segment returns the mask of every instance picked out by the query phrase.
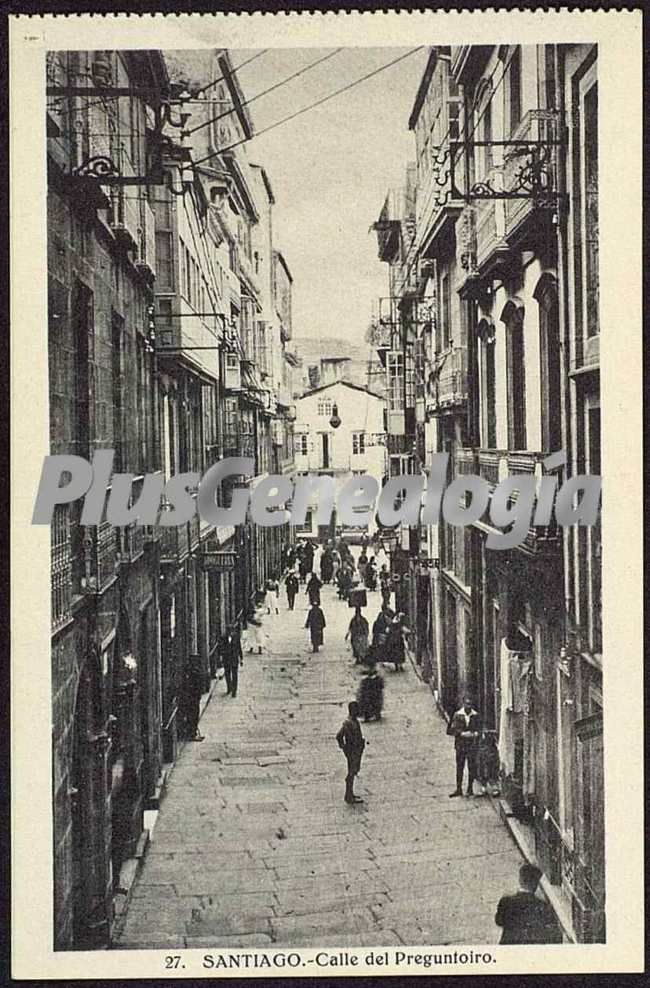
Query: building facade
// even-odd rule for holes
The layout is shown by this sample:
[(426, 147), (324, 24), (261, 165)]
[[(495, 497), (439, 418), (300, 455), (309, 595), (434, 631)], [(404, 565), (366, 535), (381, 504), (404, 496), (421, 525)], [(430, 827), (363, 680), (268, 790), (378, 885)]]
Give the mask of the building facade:
[(51, 53), (48, 57), (48, 260), (51, 453), (72, 453), (90, 459), (98, 450), (113, 450), (112, 470), (132, 475), (132, 524), (84, 526), (79, 505), (57, 506), (52, 525), (52, 623), (55, 948), (78, 949), (107, 946), (124, 897), (125, 877), (148, 841), (144, 812), (157, 808), (179, 746), (190, 730), (188, 683), (197, 668), (204, 693), (217, 673), (220, 638), (233, 620), (245, 624), (268, 578), (279, 575), (281, 547), (292, 535), (290, 528), (257, 530), (248, 523), (236, 527), (210, 526), (195, 515), (188, 525), (165, 527), (138, 525), (137, 502), (148, 473), (166, 480), (182, 472), (198, 478), (221, 457), (245, 455), (254, 459), (253, 475), (222, 484), (218, 501), (226, 507), (235, 485), (254, 484), (269, 473), (293, 471), (293, 357), (286, 347), (291, 338), (291, 272), (273, 240), (273, 191), (264, 168), (248, 163), (244, 147), (222, 154), (234, 141), (252, 136), (253, 125), (227, 51), (219, 50), (191, 57), (148, 51)]
[[(592, 46), (464, 46), (431, 50), (409, 121), (416, 145), (415, 179), (409, 167), (403, 193), (390, 195), (376, 224), (380, 257), (390, 265), (388, 317), (373, 320), (376, 338), (386, 356), (387, 373), (405, 417), (389, 417), (389, 432), (407, 436), (408, 470), (419, 471), (433, 452), (448, 454), (448, 482), (464, 474), (480, 475), (493, 487), (506, 477), (565, 478), (581, 473), (600, 473), (598, 362), (598, 173), (596, 49)], [(604, 845), (602, 779), (602, 689), (600, 621), (600, 526), (559, 528), (551, 515), (532, 527), (519, 547), (501, 551), (486, 548), (491, 527), (485, 516), (464, 529), (445, 524), (401, 535), (409, 550), (413, 649), (442, 709), (449, 715), (464, 692), (471, 692), (487, 726), (498, 732), (505, 812), (514, 816), (520, 837), (544, 871), (567, 935), (582, 941), (604, 937)], [(565, 451), (566, 462), (547, 461), (557, 451)], [(411, 317), (422, 306), (422, 322)]]
[[(343, 380), (305, 392), (296, 402), (295, 445), (295, 475), (332, 476), (338, 489), (356, 475), (367, 475), (373, 477), (381, 487), (386, 473), (384, 399), (366, 389)], [(330, 526), (318, 526), (316, 504), (312, 504), (303, 525), (296, 526), (297, 535), (320, 539), (333, 538), (339, 526), (334, 513)]]

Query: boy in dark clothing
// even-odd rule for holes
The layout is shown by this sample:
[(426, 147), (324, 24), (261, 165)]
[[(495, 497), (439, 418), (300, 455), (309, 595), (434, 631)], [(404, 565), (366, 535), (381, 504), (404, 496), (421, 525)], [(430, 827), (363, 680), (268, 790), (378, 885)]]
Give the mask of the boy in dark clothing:
[(296, 596), (299, 588), (299, 582), (294, 572), (290, 572), (285, 581), (286, 592), (289, 610), (293, 610)]
[(524, 862), (519, 871), (519, 891), (513, 895), (503, 896), (499, 902), (494, 923), (503, 928), (500, 944), (549, 944), (562, 942), (562, 935), (554, 911), (548, 903), (536, 897), (535, 893), (542, 873), (538, 867)]
[(337, 744), (345, 755), (347, 763), (346, 785), (344, 798), (346, 803), (351, 804), (363, 802), (361, 798), (354, 795), (353, 789), (354, 777), (359, 773), (362, 755), (365, 747), (365, 743), (359, 722), (359, 705), (355, 700), (348, 704), (349, 716), (343, 723), (336, 736)]

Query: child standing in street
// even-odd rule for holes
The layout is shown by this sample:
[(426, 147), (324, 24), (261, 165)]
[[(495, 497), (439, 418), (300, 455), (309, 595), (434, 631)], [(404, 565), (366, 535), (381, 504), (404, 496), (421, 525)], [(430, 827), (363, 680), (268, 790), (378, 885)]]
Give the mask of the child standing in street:
[(500, 795), (499, 781), (500, 760), (495, 731), (482, 729), (479, 734), (476, 758), (476, 777), (481, 787), (481, 795), (485, 796), (487, 794), (494, 796)]

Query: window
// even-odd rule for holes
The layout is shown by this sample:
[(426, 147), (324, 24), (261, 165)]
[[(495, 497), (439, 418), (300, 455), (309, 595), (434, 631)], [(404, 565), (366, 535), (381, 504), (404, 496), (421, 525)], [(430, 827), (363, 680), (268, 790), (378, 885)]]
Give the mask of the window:
[(558, 299), (555, 281), (551, 276), (543, 276), (540, 285), (535, 293), (539, 307), (541, 381), (542, 449), (550, 452), (560, 450), (562, 445), (561, 422), (561, 383)]
[(352, 451), (354, 455), (360, 455), (365, 453), (365, 432), (352, 432)]
[(145, 347), (145, 341), (143, 337), (138, 335), (136, 343), (137, 379), (137, 390), (138, 412), (137, 420), (139, 445), (138, 452), (138, 473), (146, 473), (150, 465), (149, 456), (151, 437), (151, 421), (150, 380), (148, 359)]
[(481, 425), (482, 443), (485, 448), (492, 449), (496, 448), (496, 401), (495, 378), (495, 337), (493, 324), (483, 319), (478, 327), (481, 341), (480, 346), (481, 381), (481, 409), (482, 421)]
[[(602, 649), (602, 583), (601, 569), (602, 561), (601, 520), (599, 512), (596, 524), (586, 527), (588, 582), (588, 597), (586, 611), (590, 646), (593, 651), (599, 653)], [(599, 476), (601, 471), (601, 433), (600, 410), (598, 399), (591, 398), (586, 401), (585, 417), (586, 439), (586, 450), (588, 461), (585, 465), (587, 474)]]
[(394, 351), (387, 354), (388, 390), (389, 411), (394, 412), (404, 411), (404, 356), (402, 352)]
[(524, 333), (524, 312), (523, 305), (510, 301), (506, 304), (501, 318), (506, 327), (507, 398), (508, 408), (508, 445), (510, 450), (526, 450), (526, 411)]
[(306, 456), (308, 455), (308, 435), (305, 433), (295, 434), (295, 451), (297, 455)]
[(521, 119), (521, 49), (518, 45), (511, 56), (508, 72), (508, 85), (507, 89), (509, 106), (509, 129), (511, 134), (515, 131)]
[(318, 403), (317, 412), (319, 416), (331, 416), (333, 407), (332, 399), (319, 399)]
[(441, 277), (440, 294), (440, 314), (441, 336), (441, 348), (444, 352), (450, 345), (451, 335), (451, 306), (450, 289), (449, 272), (445, 272)]
[(161, 197), (153, 202), (155, 221), (156, 263), (156, 290), (163, 290), (174, 291), (173, 251), (172, 244), (172, 209), (169, 201)]
[(328, 433), (321, 433), (321, 458), (320, 469), (328, 469), (330, 466), (330, 437)]

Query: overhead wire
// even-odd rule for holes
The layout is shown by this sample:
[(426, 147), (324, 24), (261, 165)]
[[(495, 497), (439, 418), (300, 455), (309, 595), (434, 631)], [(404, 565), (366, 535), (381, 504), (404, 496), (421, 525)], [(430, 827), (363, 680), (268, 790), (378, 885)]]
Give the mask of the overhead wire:
[[(271, 93), (299, 77), (305, 74), (312, 69), (326, 61), (344, 49), (337, 48), (312, 62), (264, 90), (256, 94), (250, 98), (241, 102), (240, 107), (245, 107), (250, 105), (261, 98)], [(185, 135), (189, 136), (209, 125), (215, 123), (237, 111), (237, 107), (232, 107), (226, 111), (185, 131)]]
[(271, 131), (311, 110), (316, 108), (384, 71), (421, 50), (425, 46), (418, 46), (351, 82), (337, 89), (315, 101), (253, 134), (251, 138), (244, 138), (224, 148), (212, 152), (194, 163), (197, 166), (217, 156), (228, 152), (239, 146), (247, 143), (253, 139)]
[[(266, 53), (270, 49), (261, 49), (243, 62), (232, 68), (231, 73), (234, 74), (242, 69)], [(223, 75), (194, 91), (192, 95), (197, 96), (201, 93), (204, 92), (225, 79)]]

